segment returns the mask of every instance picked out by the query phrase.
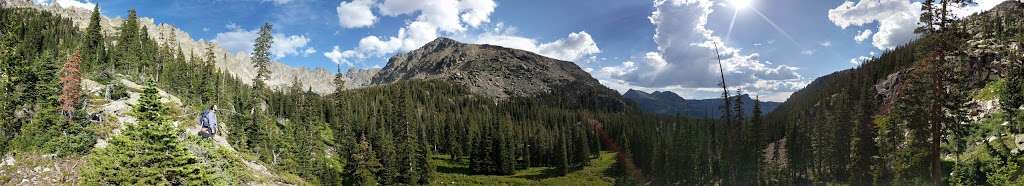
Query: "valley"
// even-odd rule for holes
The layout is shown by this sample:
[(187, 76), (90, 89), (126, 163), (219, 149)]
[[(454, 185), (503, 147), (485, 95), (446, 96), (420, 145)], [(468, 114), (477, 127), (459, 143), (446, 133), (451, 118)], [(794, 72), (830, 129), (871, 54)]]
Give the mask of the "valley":
[[(912, 2), (913, 38), (855, 63), (813, 79), (785, 78), (787, 72), (801, 69), (761, 59), (762, 55), (729, 46), (730, 29), (723, 40), (700, 24), (693, 37), (709, 37), (705, 43), (693, 42), (680, 51), (660, 21), (673, 21), (680, 10), (662, 11), (663, 6), (702, 8), (681, 12), (706, 11), (702, 21), (716, 8), (732, 8), (733, 22), (742, 11), (754, 12), (767, 20), (752, 1), (654, 2), (656, 11), (643, 17), (655, 25), (655, 51), (618, 59), (622, 65), (596, 66), (610, 61), (595, 54), (619, 52), (594, 47), (591, 34), (583, 31), (546, 43), (509, 36), (515, 29), (481, 19), (482, 10), (499, 6), (490, 0), (447, 0), (412, 2), (358, 0), (337, 2), (336, 14), (365, 9), (373, 20), (353, 23), (344, 16), (335, 22), (349, 32), (334, 31), (332, 38), (369, 31), (381, 19), (417, 15), (392, 38), (372, 36), (357, 40), (354, 49), (317, 51), (305, 37), (323, 37), (322, 33), (288, 34), (297, 24), (264, 17), (246, 17), (244, 24), (258, 26), (248, 31), (232, 21), (223, 33), (208, 33), (194, 26), (204, 21), (166, 15), (209, 5), (181, 6), (156, 11), (128, 2), (124, 12), (113, 12), (125, 2), (56, 1), (2, 0), (0, 10), (0, 185), (1019, 185), (1024, 184), (1024, 28), (1024, 2), (1011, 0), (992, 2), (882, 0), (892, 5)], [(828, 11), (831, 22), (840, 10), (884, 5), (846, 2)], [(245, 35), (245, 51), (224, 40), (228, 32)], [(962, 17), (955, 11), (981, 3), (994, 5)], [(785, 47), (758, 43), (765, 59), (780, 59), (769, 53)], [(694, 64), (679, 69), (680, 60), (706, 60), (710, 70)], [(310, 62), (292, 66), (299, 59), (327, 59), (336, 67)], [(265, 2), (258, 6), (281, 6), (315, 2)], [(680, 79), (707, 70), (716, 76)], [(455, 17), (436, 14), (453, 8)], [(713, 50), (713, 56), (686, 56)], [(816, 43), (822, 51), (834, 44)], [(665, 85), (664, 79), (687, 81)], [(436, 32), (422, 37), (423, 27)], [(436, 22), (443, 17), (455, 25)], [(379, 59), (381, 65), (364, 64)], [(841, 48), (828, 48), (837, 55)]]

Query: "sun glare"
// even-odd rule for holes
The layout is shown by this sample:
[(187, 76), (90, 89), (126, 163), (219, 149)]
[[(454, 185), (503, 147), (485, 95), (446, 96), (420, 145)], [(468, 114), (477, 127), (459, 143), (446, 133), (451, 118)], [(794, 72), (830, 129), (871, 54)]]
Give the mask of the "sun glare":
[(753, 4), (753, 0), (730, 0), (730, 4), (736, 9), (745, 9), (752, 5)]

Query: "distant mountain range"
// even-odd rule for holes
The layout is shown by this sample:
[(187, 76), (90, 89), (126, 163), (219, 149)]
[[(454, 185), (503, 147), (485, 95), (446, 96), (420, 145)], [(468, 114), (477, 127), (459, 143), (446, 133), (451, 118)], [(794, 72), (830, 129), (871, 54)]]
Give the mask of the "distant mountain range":
[[(688, 117), (697, 118), (718, 118), (722, 116), (721, 107), (724, 103), (721, 98), (714, 99), (692, 100), (686, 100), (680, 96), (670, 91), (656, 91), (651, 93), (630, 89), (623, 96), (623, 97), (636, 103), (640, 110), (645, 112), (668, 115), (673, 115), (680, 114)], [(739, 95), (744, 103), (742, 110), (748, 116), (752, 113), (754, 100), (747, 94)], [(761, 106), (763, 114), (770, 112), (776, 108), (782, 103), (762, 101)], [(730, 97), (730, 99), (735, 99), (735, 97)]]

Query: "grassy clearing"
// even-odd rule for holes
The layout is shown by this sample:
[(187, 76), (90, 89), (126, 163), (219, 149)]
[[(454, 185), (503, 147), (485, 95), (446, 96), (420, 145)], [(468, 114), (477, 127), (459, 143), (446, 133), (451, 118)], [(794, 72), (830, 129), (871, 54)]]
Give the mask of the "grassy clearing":
[(614, 179), (605, 173), (615, 162), (615, 153), (609, 152), (602, 152), (599, 158), (591, 160), (590, 165), (580, 170), (574, 171), (565, 176), (557, 176), (553, 167), (531, 167), (527, 169), (517, 170), (516, 174), (504, 176), (488, 175), (471, 175), (468, 166), (465, 162), (454, 163), (450, 161), (448, 156), (439, 155), (431, 157), (432, 164), (436, 165), (437, 171), (431, 185), (580, 185), (595, 186), (612, 185)]
[(1006, 83), (1004, 79), (997, 79), (999, 80), (989, 82), (984, 88), (980, 89), (975, 92), (974, 99), (977, 100), (986, 101), (993, 100), (997, 99), (999, 95), (998, 95), (1001, 90), (1004, 89)]

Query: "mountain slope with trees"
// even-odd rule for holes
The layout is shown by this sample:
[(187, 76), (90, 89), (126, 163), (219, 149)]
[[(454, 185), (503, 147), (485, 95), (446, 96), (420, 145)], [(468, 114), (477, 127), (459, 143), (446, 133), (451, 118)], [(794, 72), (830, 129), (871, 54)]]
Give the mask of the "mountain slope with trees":
[(972, 2), (968, 1), (925, 1), (922, 7), (921, 26), (917, 31), (923, 35), (920, 39), (888, 51), (852, 69), (838, 72), (819, 78), (795, 94), (768, 117), (772, 128), (781, 128), (768, 135), (774, 146), (782, 146), (787, 159), (775, 161), (774, 165), (788, 174), (779, 178), (785, 183), (850, 183), (855, 185), (888, 184), (1012, 185), (1024, 183), (1024, 159), (1021, 153), (1023, 136), (1021, 129), (1024, 123), (1017, 111), (1021, 104), (1018, 100), (1024, 93), (1019, 80), (1024, 57), (1020, 51), (1024, 38), (1024, 25), (1019, 20), (1024, 17), (1024, 4), (1016, 1), (1006, 1), (991, 10), (962, 19), (955, 19), (946, 7)]
[[(667, 91), (657, 91), (650, 93), (631, 89), (622, 95), (625, 98), (635, 102), (640, 111), (666, 115), (681, 115), (692, 118), (720, 118), (723, 114), (720, 108), (724, 106), (725, 99), (721, 98), (694, 100), (686, 100), (674, 93)], [(761, 101), (758, 99), (752, 99), (749, 94), (738, 95), (727, 99), (740, 99), (744, 102), (749, 103), (759, 102), (763, 113), (770, 113), (782, 103), (777, 102)], [(753, 104), (742, 106), (742, 113), (745, 115), (752, 115), (753, 111)]]

